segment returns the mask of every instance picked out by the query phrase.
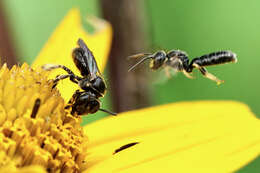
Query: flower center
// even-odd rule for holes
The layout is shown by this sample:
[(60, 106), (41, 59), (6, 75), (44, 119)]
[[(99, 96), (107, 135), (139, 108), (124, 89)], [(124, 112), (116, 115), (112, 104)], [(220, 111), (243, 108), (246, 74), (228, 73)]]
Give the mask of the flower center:
[(12, 169), (25, 169), (21, 167), (32, 165), (39, 165), (49, 172), (59, 172), (63, 171), (74, 172), (80, 172), (86, 169), (86, 164), (85, 160), (87, 145), (87, 138), (84, 134), (81, 125), (81, 118), (73, 116), (64, 110), (64, 101), (60, 94), (56, 88), (52, 89), (52, 81), (48, 80), (48, 73), (39, 69), (33, 70), (26, 63), (20, 67), (14, 66), (10, 71), (4, 64), (0, 71), (0, 141), (0, 171), (11, 165)]

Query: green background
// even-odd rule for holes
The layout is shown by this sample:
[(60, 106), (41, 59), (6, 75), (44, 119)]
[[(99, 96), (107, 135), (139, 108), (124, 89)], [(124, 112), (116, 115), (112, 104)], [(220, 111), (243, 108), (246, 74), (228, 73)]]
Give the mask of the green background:
[[(149, 25), (149, 35), (151, 47), (159, 47), (167, 50), (174, 49), (186, 50), (190, 57), (194, 57), (220, 50), (231, 50), (237, 54), (238, 58), (238, 63), (206, 68), (212, 73), (226, 82), (218, 87), (214, 82), (203, 77), (197, 72), (193, 73), (197, 78), (193, 80), (187, 78), (182, 74), (178, 74), (171, 79), (161, 84), (152, 84), (152, 99), (153, 105), (163, 104), (171, 102), (194, 100), (236, 100), (248, 104), (256, 115), (260, 116), (260, 106), (258, 106), (259, 96), (259, 70), (260, 60), (259, 56), (260, 34), (260, 1), (256, 0), (220, 0), (216, 1), (200, 0), (195, 1), (187, 0), (167, 0), (161, 1), (151, 0), (147, 0), (145, 9)], [(70, 8), (75, 6), (79, 7), (83, 15), (89, 14), (100, 15), (98, 0), (77, 0), (73, 1), (51, 0), (40, 1), (30, 0), (25, 1), (13, 0), (4, 0), (6, 14), (8, 15), (12, 33), (18, 54), (22, 61), (32, 62), (35, 57), (52, 32)], [(238, 172), (257, 172), (260, 168), (260, 158), (249, 164)], [(85, 117), (85, 123), (90, 122), (106, 115), (101, 113)], [(109, 108), (109, 95), (104, 100), (105, 107)]]
[(169, 1), (162, 3), (158, 1), (149, 1), (149, 13), (151, 20), (151, 25), (153, 36), (153, 44), (168, 49), (179, 49), (184, 50), (192, 57), (198, 56), (219, 50), (231, 50), (237, 54), (238, 58), (238, 63), (206, 68), (212, 73), (221, 79), (225, 80), (224, 84), (219, 86), (203, 77), (199, 73), (195, 73), (196, 79), (192, 80), (185, 78), (183, 74), (179, 74), (172, 80), (168, 80), (166, 84), (154, 87), (154, 104), (161, 104), (174, 101), (195, 100), (206, 100), (210, 99), (219, 100), (228, 99), (241, 101), (248, 104), (258, 116), (260, 113), (260, 107), (258, 106), (259, 96), (259, 87), (260, 83), (259, 72), (260, 59), (259, 56), (260, 34), (259, 30), (260, 26), (260, 1), (255, 0), (243, 1), (228, 0), (208, 1), (204, 0), (194, 1), (177, 0)]

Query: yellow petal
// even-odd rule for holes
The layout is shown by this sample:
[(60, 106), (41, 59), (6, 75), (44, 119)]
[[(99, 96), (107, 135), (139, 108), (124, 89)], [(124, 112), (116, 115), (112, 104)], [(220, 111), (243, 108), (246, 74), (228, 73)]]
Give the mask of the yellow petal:
[[(248, 107), (241, 103), (229, 101), (203, 101), (199, 102), (188, 102), (178, 103), (161, 106), (119, 114), (118, 116), (109, 118), (87, 125), (84, 129), (89, 138), (90, 144), (88, 150), (89, 172), (113, 172), (111, 171), (133, 172), (230, 172), (234, 171), (242, 167), (259, 155), (260, 147), (260, 121), (253, 115)], [(113, 155), (112, 154), (116, 149), (130, 142), (140, 142), (136, 145)]]
[[(78, 9), (72, 9), (63, 20), (56, 29), (43, 48), (33, 64), (33, 67), (41, 66), (44, 64), (61, 64), (66, 66), (70, 69), (77, 74), (79, 74), (78, 70), (75, 66), (72, 59), (71, 55), (72, 51), (77, 45), (77, 41), (80, 37), (85, 41), (88, 46), (93, 53), (96, 59), (98, 65), (101, 71), (103, 71), (105, 66), (109, 51), (111, 42), (112, 34), (112, 29), (110, 24), (103, 20), (93, 17), (88, 17), (87, 20), (97, 29), (93, 35), (86, 33), (84, 29), (82, 28), (80, 14)], [(57, 85), (63, 97), (67, 102), (73, 93), (78, 87), (74, 84), (73, 84), (68, 80), (61, 81), (62, 85)], [(65, 74), (65, 72), (61, 70), (55, 70), (50, 76), (50, 78), (55, 78), (56, 75), (61, 74)]]

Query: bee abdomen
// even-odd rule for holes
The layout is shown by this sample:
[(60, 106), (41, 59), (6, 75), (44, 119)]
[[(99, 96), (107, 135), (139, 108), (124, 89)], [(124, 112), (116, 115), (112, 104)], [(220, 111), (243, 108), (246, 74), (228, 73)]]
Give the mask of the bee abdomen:
[(190, 65), (196, 64), (200, 66), (204, 66), (215, 65), (222, 64), (226, 63), (235, 62), (237, 61), (236, 54), (230, 51), (219, 51), (217, 52), (216, 52), (201, 56), (202, 57), (195, 58), (192, 60)]

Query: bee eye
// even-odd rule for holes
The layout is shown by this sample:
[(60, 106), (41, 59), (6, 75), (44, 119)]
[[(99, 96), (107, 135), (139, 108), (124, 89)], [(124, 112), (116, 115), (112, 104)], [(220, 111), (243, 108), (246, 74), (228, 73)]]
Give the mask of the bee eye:
[(106, 89), (106, 86), (102, 78), (101, 77), (97, 77), (96, 79), (91, 82), (93, 87), (101, 94), (104, 94)]
[(161, 51), (157, 52), (154, 56), (154, 58), (152, 62), (151, 60), (150, 67), (154, 70), (155, 70), (163, 66), (164, 63), (166, 59), (166, 55), (164, 51)]

